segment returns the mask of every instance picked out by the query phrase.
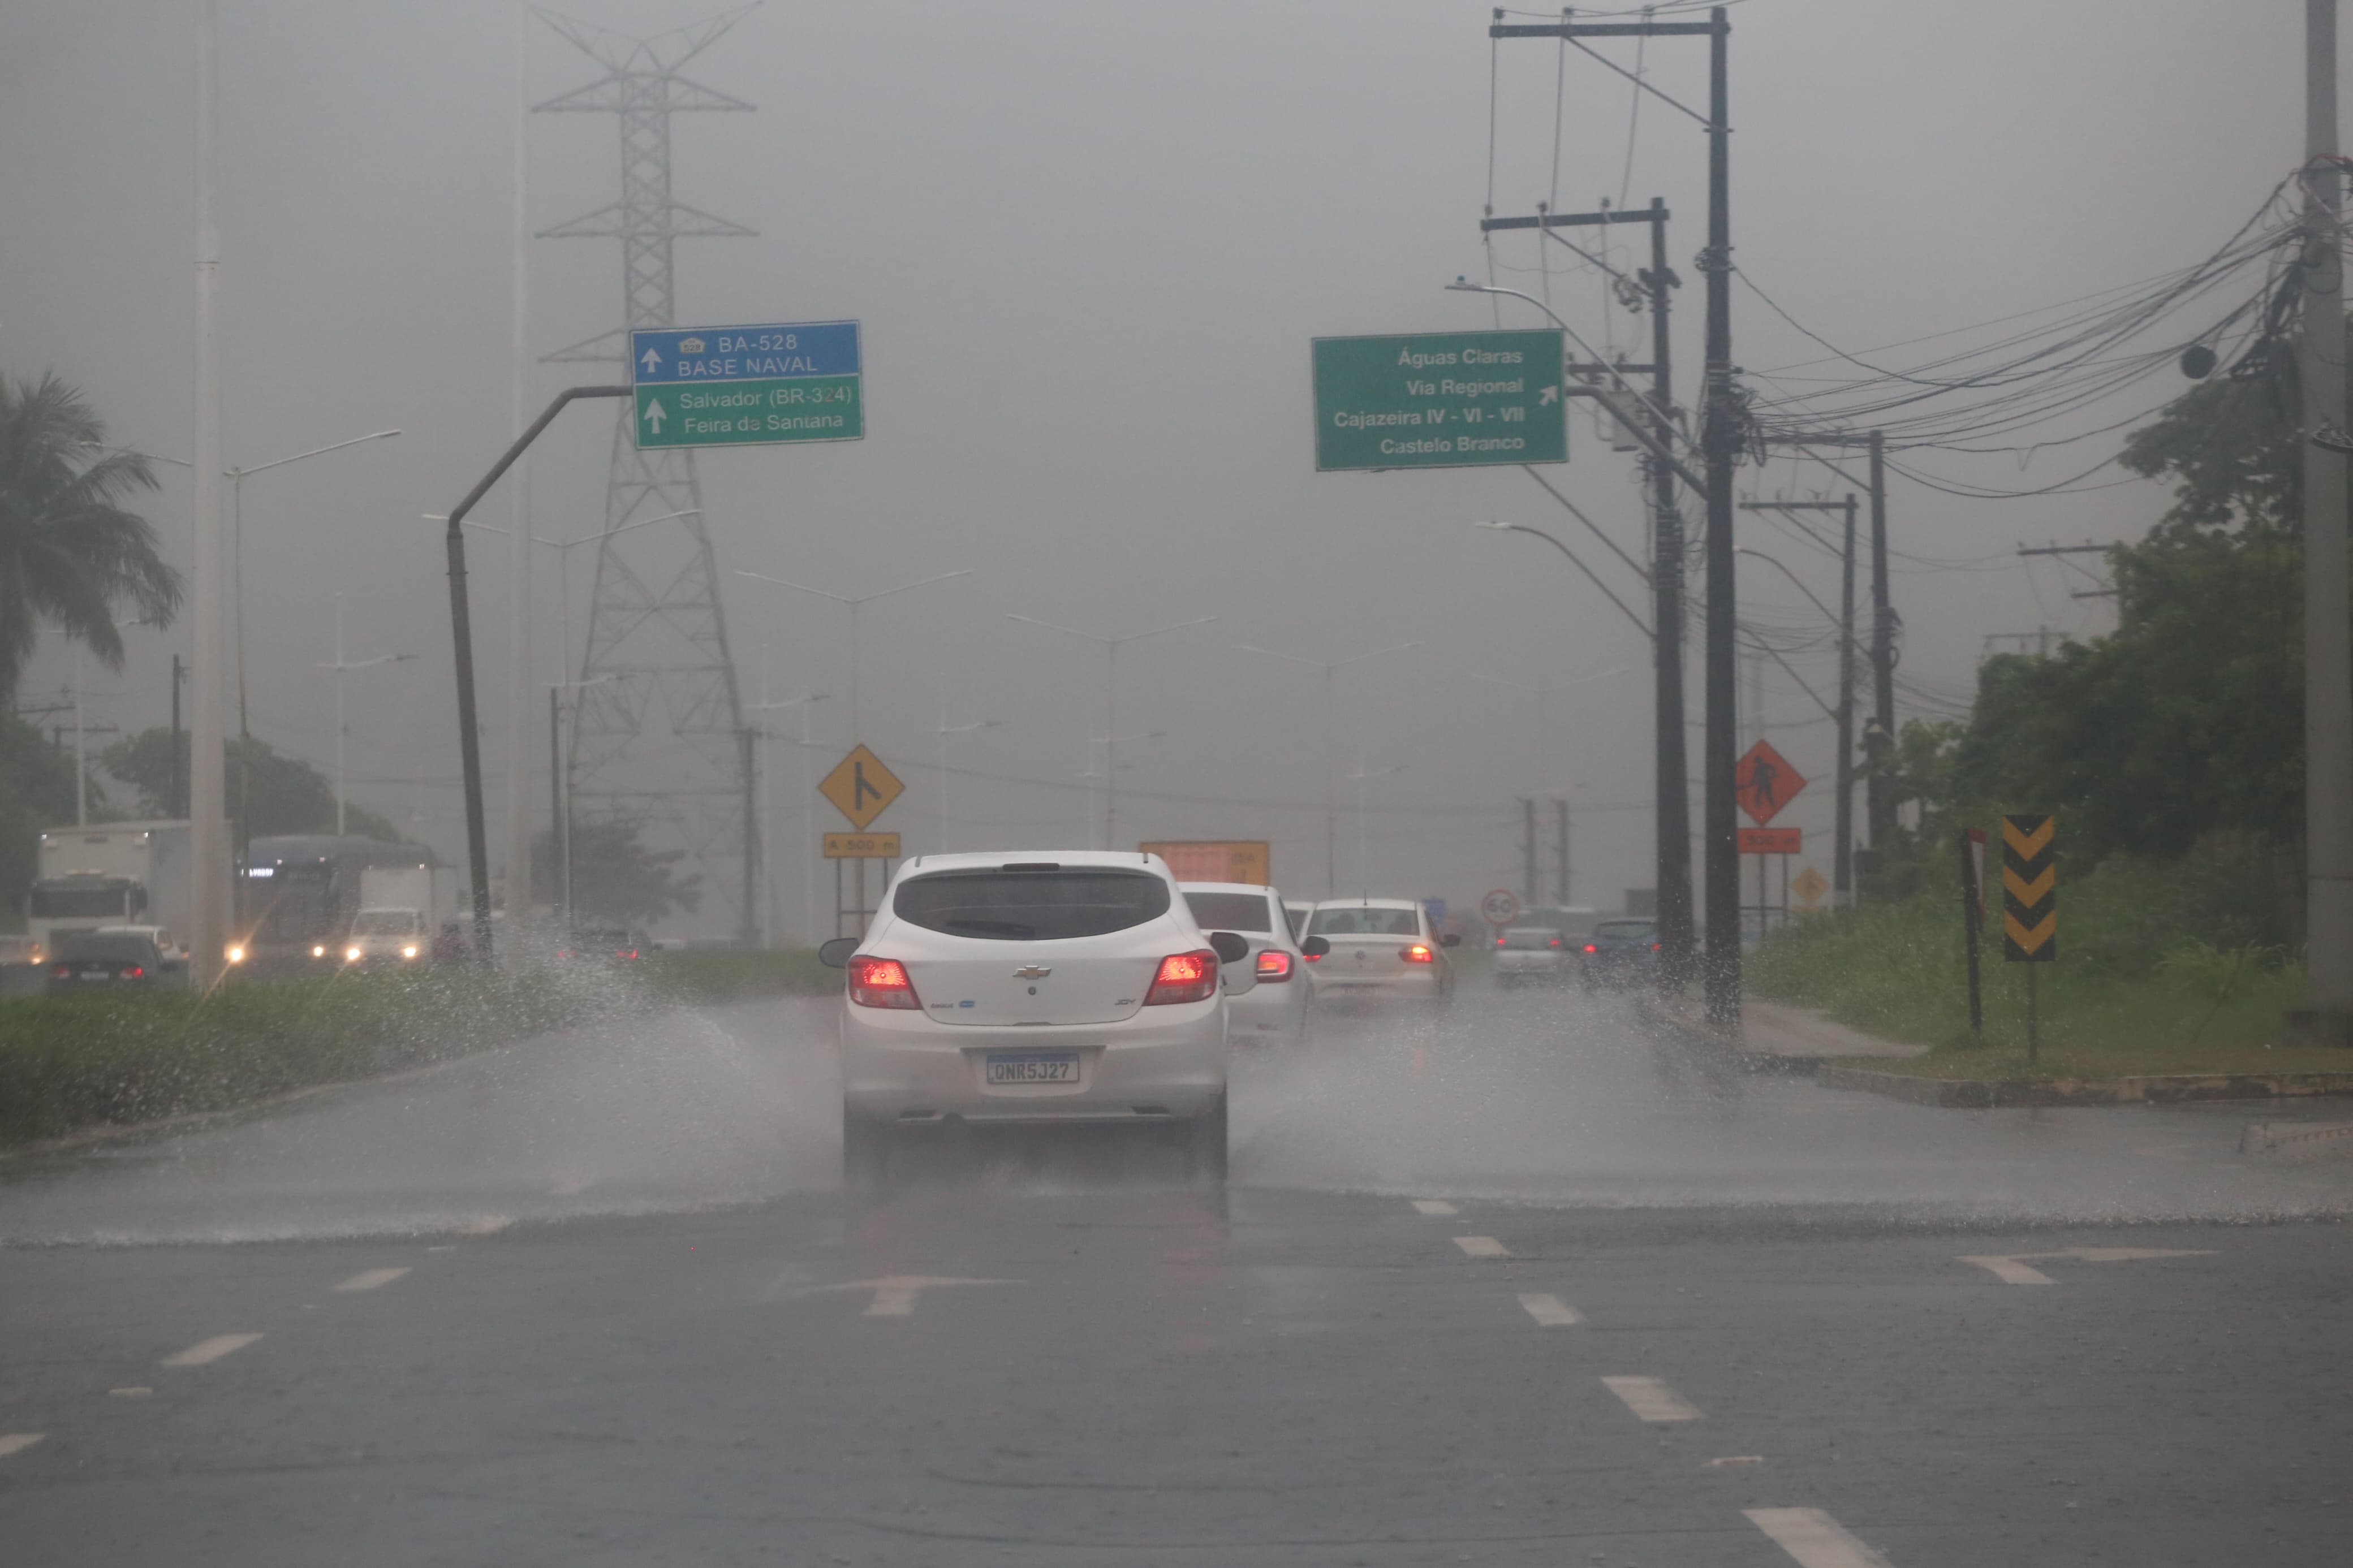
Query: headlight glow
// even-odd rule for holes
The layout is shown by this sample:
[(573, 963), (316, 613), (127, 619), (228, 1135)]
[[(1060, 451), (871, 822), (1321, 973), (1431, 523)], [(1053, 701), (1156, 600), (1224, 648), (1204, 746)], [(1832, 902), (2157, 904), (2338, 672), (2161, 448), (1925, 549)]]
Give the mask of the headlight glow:
[(311, 955), (315, 958), (322, 958), (325, 956), (326, 949), (323, 944), (314, 945), (311, 951)]
[(345, 949), (344, 957), (347, 962), (358, 962), (363, 955), (362, 949), (355, 945)]
[(406, 959), (415, 959), (418, 954), (418, 948), (412, 944), (402, 947), (402, 956)]
[(242, 963), (246, 957), (246, 949), (240, 944), (230, 944), (226, 951), (227, 962), (233, 965)]

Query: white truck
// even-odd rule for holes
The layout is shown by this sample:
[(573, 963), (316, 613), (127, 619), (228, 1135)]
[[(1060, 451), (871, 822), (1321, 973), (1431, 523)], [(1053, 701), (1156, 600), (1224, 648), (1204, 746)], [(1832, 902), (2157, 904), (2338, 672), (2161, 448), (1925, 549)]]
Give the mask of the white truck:
[(458, 918), (457, 879), (449, 869), (422, 863), (415, 865), (366, 867), (361, 871), (359, 908), (353, 915), (343, 956), (347, 963), (424, 964), (430, 961), (442, 921)]
[(36, 879), (26, 897), (26, 930), (45, 952), (53, 951), (57, 935), (93, 931), (102, 926), (162, 926), (176, 945), (184, 943), (194, 921), (191, 825), (185, 820), (153, 820), (51, 828), (41, 833)]

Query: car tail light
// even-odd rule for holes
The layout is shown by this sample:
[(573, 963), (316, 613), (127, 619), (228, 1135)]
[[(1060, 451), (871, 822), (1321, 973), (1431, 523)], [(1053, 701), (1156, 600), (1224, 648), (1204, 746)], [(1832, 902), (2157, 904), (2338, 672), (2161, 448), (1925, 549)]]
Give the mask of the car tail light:
[(881, 1008), (919, 1010), (921, 1005), (903, 964), (895, 960), (860, 956), (851, 958), (849, 966), (849, 995), (856, 1005)]
[(1145, 1000), (1145, 1005), (1183, 1004), (1207, 1000), (1217, 993), (1219, 959), (1213, 951), (1205, 949), (1165, 957), (1160, 963), (1152, 985)]
[(1283, 951), (1269, 949), (1261, 952), (1256, 959), (1256, 978), (1261, 983), (1276, 983), (1286, 982), (1292, 977), (1293, 967), (1291, 955)]
[(1498, 949), (1503, 948), (1506, 945), (1504, 937), (1499, 936), (1494, 939), (1494, 944)]
[(1413, 963), (1430, 963), (1434, 962), (1433, 952), (1427, 944), (1414, 943), (1399, 949), (1399, 955), (1404, 961)]
[(1589, 953), (1594, 953), (1598, 952), (1598, 944), (1589, 942), (1583, 946), (1583, 952)]
[(144, 970), (142, 965), (132, 964), (123, 966), (121, 971), (121, 977), (128, 979), (136, 979), (143, 977)]
[(1662, 943), (1655, 942), (1651, 944), (1651, 951), (1655, 952), (1653, 952), (1662, 951)]
[(1562, 945), (1561, 940), (1556, 937), (1549, 940), (1549, 947), (1556, 949)]
[(633, 961), (639, 956), (638, 950), (635, 948), (617, 950), (616, 957)]
[(70, 964), (64, 963), (58, 963), (52, 965), (51, 970), (52, 976), (56, 978), (69, 978), (72, 973)]

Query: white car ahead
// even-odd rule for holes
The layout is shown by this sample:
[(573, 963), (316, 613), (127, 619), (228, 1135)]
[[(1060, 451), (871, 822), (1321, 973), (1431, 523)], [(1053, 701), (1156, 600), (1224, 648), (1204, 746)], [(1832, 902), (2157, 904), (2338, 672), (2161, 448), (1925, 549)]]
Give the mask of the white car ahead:
[(1231, 931), (1248, 939), (1255, 988), (1229, 1001), (1230, 1029), (1234, 1038), (1270, 1040), (1294, 1047), (1303, 1041), (1312, 1011), (1313, 985), (1307, 975), (1307, 954), (1328, 952), (1328, 944), (1317, 938), (1295, 939), (1280, 893), (1271, 887), (1243, 883), (1185, 882), (1179, 887), (1198, 923), (1206, 931)]
[(1436, 933), (1421, 903), (1412, 899), (1361, 898), (1319, 901), (1309, 922), (1309, 936), (1324, 939), (1330, 951), (1310, 963), (1318, 1003), (1418, 1001), (1442, 1007), (1451, 1001), (1453, 989), (1452, 965), (1447, 950), (1458, 944), (1459, 937)]
[(1557, 929), (1534, 926), (1511, 926), (1495, 936), (1492, 972), (1498, 986), (1507, 987), (1525, 983), (1562, 984), (1577, 973), (1578, 952)]
[(1142, 853), (1071, 851), (926, 856), (902, 862), (864, 938), (835, 940), (818, 950), (824, 962), (848, 969), (840, 1021), (845, 1183), (859, 1189), (881, 1184), (897, 1136), (953, 1119), (977, 1123), (1114, 1122), (1181, 1127), (1193, 1173), (1221, 1181), (1227, 1152), (1228, 996), (1252, 988), (1248, 941), (1239, 933), (1203, 931), (1162, 859)]

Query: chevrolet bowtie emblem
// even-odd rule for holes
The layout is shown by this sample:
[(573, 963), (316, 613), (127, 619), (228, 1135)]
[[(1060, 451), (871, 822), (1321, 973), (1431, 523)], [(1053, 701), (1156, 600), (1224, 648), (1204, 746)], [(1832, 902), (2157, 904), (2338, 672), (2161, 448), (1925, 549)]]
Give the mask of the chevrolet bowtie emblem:
[(1045, 966), (1031, 965), (1014, 971), (1015, 977), (1029, 980), (1043, 979), (1052, 973), (1051, 967)]

